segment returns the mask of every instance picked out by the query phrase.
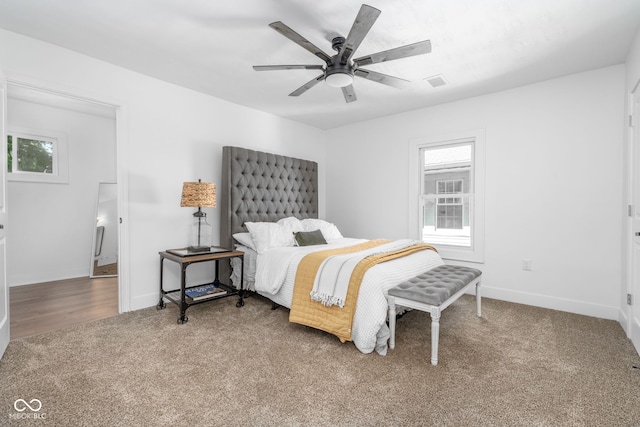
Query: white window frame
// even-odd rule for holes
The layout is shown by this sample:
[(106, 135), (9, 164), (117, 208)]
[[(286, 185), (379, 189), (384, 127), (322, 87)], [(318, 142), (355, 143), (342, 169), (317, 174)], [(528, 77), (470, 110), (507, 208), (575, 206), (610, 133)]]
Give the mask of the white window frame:
[[(39, 130), (27, 128), (12, 127), (7, 130), (7, 138), (10, 134), (14, 143), (14, 147), (17, 147), (17, 139), (22, 138), (52, 142), (54, 146), (52, 156), (53, 169), (52, 173), (44, 173), (28, 171), (7, 171), (7, 180), (12, 181), (52, 183), (68, 183), (68, 142), (66, 133), (46, 130)], [(14, 165), (18, 164), (18, 158), (13, 158)]]
[(485, 220), (484, 216), (485, 206), (485, 129), (476, 129), (461, 132), (430, 136), (409, 140), (409, 220), (410, 234), (414, 239), (422, 240), (422, 229), (421, 194), (423, 178), (423, 159), (420, 155), (422, 149), (429, 148), (443, 147), (468, 143), (473, 143), (472, 173), (473, 193), (470, 203), (471, 246), (467, 247), (439, 244), (434, 244), (443, 259), (449, 260), (484, 263)]

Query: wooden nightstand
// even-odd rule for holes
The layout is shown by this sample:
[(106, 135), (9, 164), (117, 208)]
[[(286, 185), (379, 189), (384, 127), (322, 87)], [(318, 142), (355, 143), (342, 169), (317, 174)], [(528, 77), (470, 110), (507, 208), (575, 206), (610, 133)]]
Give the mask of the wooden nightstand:
[[(163, 309), (166, 307), (165, 298), (178, 305), (180, 309), (180, 315), (176, 323), (183, 324), (189, 320), (185, 313), (188, 307), (194, 305), (211, 301), (235, 295), (240, 297), (235, 307), (242, 307), (244, 304), (243, 276), (244, 270), (244, 252), (213, 247), (211, 252), (206, 252), (190, 253), (185, 248), (168, 250), (159, 252), (160, 258), (160, 300), (156, 307), (158, 309)], [(204, 262), (209, 262), (215, 260), (215, 279), (210, 284), (223, 288), (226, 292), (222, 295), (215, 295), (197, 300), (193, 300), (186, 295), (186, 291), (203, 285), (187, 287), (186, 282), (186, 271), (189, 265)], [(241, 261), (241, 273), (240, 288), (238, 289), (219, 281), (219, 261), (238, 257)], [(178, 263), (181, 268), (181, 285), (179, 290), (165, 291), (163, 287), (163, 280), (164, 260), (166, 259)]]

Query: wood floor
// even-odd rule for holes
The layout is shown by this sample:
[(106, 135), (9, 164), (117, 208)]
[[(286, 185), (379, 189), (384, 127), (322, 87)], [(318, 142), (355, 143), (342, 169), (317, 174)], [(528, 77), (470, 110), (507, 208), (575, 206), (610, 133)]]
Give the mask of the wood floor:
[(118, 269), (118, 263), (114, 263), (103, 265), (102, 266), (98, 265), (98, 261), (96, 260), (93, 267), (93, 276), (97, 276), (116, 275), (118, 274), (117, 267)]
[(86, 277), (72, 279), (12, 287), (10, 289), (10, 338), (15, 339), (63, 328), (81, 323), (118, 315), (118, 292), (117, 277), (91, 279)]

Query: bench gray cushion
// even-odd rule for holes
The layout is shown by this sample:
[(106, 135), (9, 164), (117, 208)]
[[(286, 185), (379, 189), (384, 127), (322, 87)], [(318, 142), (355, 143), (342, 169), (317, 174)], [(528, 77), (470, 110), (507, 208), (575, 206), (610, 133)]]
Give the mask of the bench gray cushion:
[(389, 295), (395, 296), (436, 306), (440, 305), (483, 273), (479, 270), (462, 266), (448, 265), (443, 265), (435, 268), (397, 285), (388, 291)]

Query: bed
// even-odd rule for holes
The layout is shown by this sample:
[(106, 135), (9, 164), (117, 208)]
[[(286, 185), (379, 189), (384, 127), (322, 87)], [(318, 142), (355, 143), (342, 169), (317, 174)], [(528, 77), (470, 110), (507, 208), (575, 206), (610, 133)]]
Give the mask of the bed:
[[(318, 168), (316, 162), (251, 150), (245, 148), (224, 146), (221, 189), (221, 245), (237, 248), (245, 252), (245, 289), (253, 290), (279, 305), (290, 308), (294, 297), (294, 285), (298, 267), (305, 256), (314, 251), (345, 248), (366, 243), (364, 239), (345, 238), (335, 225), (318, 218)], [(435, 250), (420, 250), (400, 258), (374, 265), (363, 276), (356, 302), (350, 339), (362, 353), (377, 352), (382, 355), (386, 354), (389, 331), (386, 321), (387, 313), (386, 294), (389, 288), (444, 263)], [(289, 231), (302, 228), (303, 232), (312, 233), (321, 230), (327, 244), (298, 247), (288, 242), (279, 241), (283, 235), (278, 227), (288, 227)], [(234, 285), (239, 285), (239, 276), (231, 269), (228, 273)]]

